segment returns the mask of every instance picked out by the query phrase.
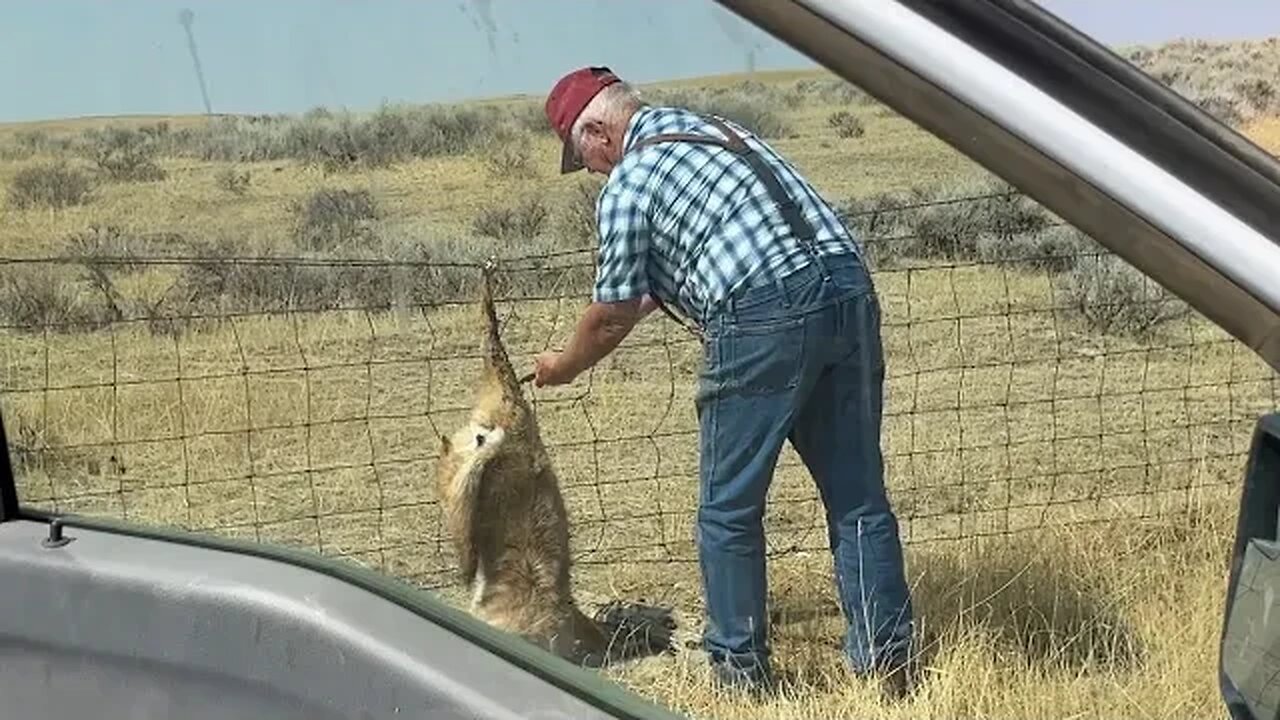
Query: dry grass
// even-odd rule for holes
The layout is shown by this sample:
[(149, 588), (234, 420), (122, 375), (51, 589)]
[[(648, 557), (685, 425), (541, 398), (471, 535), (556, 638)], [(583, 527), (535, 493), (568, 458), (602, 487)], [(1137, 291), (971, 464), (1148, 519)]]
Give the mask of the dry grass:
[(1182, 39), (1151, 48), (1127, 48), (1122, 54), (1154, 77), (1230, 124), (1276, 114), (1280, 109), (1280, 89), (1275, 82), (1280, 72), (1280, 38), (1271, 38), (1233, 42)]
[[(903, 518), (927, 641), (933, 649), (926, 692), (903, 716), (1063, 716), (1065, 707), (1131, 717), (1142, 704), (1156, 717), (1208, 716), (1215, 705), (1212, 646), (1229, 515), (1220, 511), (1189, 532), (1182, 511), (1231, 494), (1251, 416), (1275, 402), (1276, 386), (1246, 353), (1201, 323), (1180, 328), (1194, 349), (1160, 350), (1168, 335), (1145, 346), (1090, 336), (1047, 313), (1028, 312), (1038, 300), (1035, 275), (1012, 277), (1013, 325), (979, 319), (1004, 296), (993, 274), (913, 270), (908, 308), (906, 275), (881, 274), (891, 372), (885, 442), (892, 494)], [(73, 449), (50, 452), (51, 467), (24, 469), (21, 493), (30, 504), (291, 544), (343, 557), (461, 598), (452, 581), (453, 558), (442, 535), (429, 481), (437, 433), (461, 421), (478, 361), (472, 307), (408, 316), (329, 313), (313, 318), (244, 318), (222, 327), (191, 328), (177, 339), (156, 338), (143, 326), (65, 337), (7, 336), (4, 346), (5, 413)], [(588, 602), (628, 596), (675, 603), (686, 634), (698, 629), (700, 601), (691, 539), (697, 463), (690, 398), (697, 348), (655, 318), (579, 386), (535, 393), (574, 519), (579, 593)], [(694, 654), (648, 662), (619, 675), (628, 686), (702, 717), (815, 717), (873, 707), (873, 691), (838, 677), (839, 618), (790, 619), (831, 605), (821, 514), (808, 478), (787, 451), (771, 496), (768, 524), (780, 667), (797, 675), (794, 697), (760, 709), (712, 694)], [(564, 339), (572, 308), (521, 303), (508, 318), (507, 335), (518, 362)], [(1100, 520), (1108, 524), (968, 547), (962, 536)], [(969, 298), (960, 310), (979, 317), (959, 334), (952, 322), (911, 322), (955, 312), (955, 297)], [(1144, 649), (1127, 665), (1107, 656), (1118, 643)], [(1132, 525), (1121, 518), (1163, 514), (1167, 524)], [(102, 384), (44, 393), (45, 387)], [(961, 357), (986, 370), (957, 368)]]
[[(927, 682), (920, 696), (901, 707), (880, 708), (873, 690), (842, 675), (822, 515), (809, 479), (789, 448), (781, 460), (766, 519), (778, 663), (789, 679), (787, 697), (760, 706), (713, 693), (696, 652), (613, 671), (621, 683), (697, 717), (1186, 717), (1217, 716), (1216, 647), (1234, 490), (1254, 417), (1280, 403), (1280, 381), (1254, 356), (1194, 314), (1166, 323), (1142, 338), (1100, 334), (1064, 305), (1056, 275), (1032, 267), (887, 264), (875, 273), (884, 308), (889, 373), (884, 441), (892, 497), (903, 521), (925, 648)], [(0, 394), (26, 504), (302, 546), (369, 566), (459, 599), (429, 480), (438, 436), (463, 418), (479, 358), (478, 315), (470, 304), (391, 311), (261, 312), (175, 324), (146, 315), (90, 332), (0, 330)], [(291, 159), (229, 164), (163, 155), (159, 182), (98, 182), (88, 204), (59, 210), (2, 208), (0, 247), (7, 256), (41, 256), (91, 248), (155, 255), (221, 240), (245, 254), (299, 254), (296, 213), (316, 191), (350, 189), (377, 201), (367, 230), (332, 253), (470, 259), (489, 246), (515, 256), (564, 246), (581, 178), (557, 176), (555, 141), (544, 134), (459, 155), (411, 159), (374, 169), (335, 173)], [(675, 603), (687, 637), (697, 635), (701, 603), (692, 542), (697, 462), (692, 393), (699, 348), (657, 314), (616, 353), (574, 386), (533, 392), (573, 517), (578, 591), (588, 605), (617, 596)], [(775, 142), (834, 200), (966, 182), (973, 165), (909, 123), (815, 74), (752, 77), (767, 88), (742, 90), (741, 78), (671, 83), (684, 91), (753, 93), (778, 107), (788, 133)], [(506, 302), (506, 339), (518, 364), (564, 341), (585, 297), (558, 286), (530, 285), (551, 300)], [(497, 203), (514, 208), (537, 198), (552, 212), (538, 237), (496, 244), (476, 234), (474, 218)], [(112, 270), (110, 287), (133, 309), (154, 307), (181, 271), (162, 267)], [(8, 266), (0, 279), (25, 281), (7, 297), (31, 299), (84, 269)], [(56, 144), (0, 163), (0, 186), (31, 165), (67, 156)], [(102, 300), (90, 282), (64, 296), (66, 315)], [(843, 138), (828, 118), (849, 111), (866, 132)], [(48, 123), (42, 133), (79, 133), (89, 121)], [(1248, 129), (1264, 142), (1273, 125), (1262, 120)], [(252, 179), (230, 191), (226, 179), (231, 170)], [(422, 283), (449, 280), (414, 271)], [(117, 228), (84, 236), (91, 224)]]
[[(1119, 522), (1111, 526), (1052, 530), (1019, 539), (911, 548), (907, 557), (925, 658), (923, 683), (914, 697), (896, 705), (882, 702), (873, 683), (853, 679), (842, 666), (836, 645), (843, 628), (832, 594), (824, 591), (828, 570), (825, 557), (790, 558), (771, 567), (776, 618), (772, 633), (785, 678), (779, 696), (760, 703), (745, 702), (716, 690), (695, 654), (673, 660), (651, 660), (613, 674), (621, 683), (651, 695), (694, 718), (872, 718), (1206, 718), (1223, 716), (1216, 699), (1216, 645), (1222, 607), (1228, 515), (1217, 506), (1178, 518), (1178, 525)], [(693, 582), (680, 573), (678, 582)]]
[(1280, 117), (1269, 117), (1260, 119), (1249, 124), (1245, 130), (1245, 134), (1255, 143), (1275, 155), (1280, 156)]

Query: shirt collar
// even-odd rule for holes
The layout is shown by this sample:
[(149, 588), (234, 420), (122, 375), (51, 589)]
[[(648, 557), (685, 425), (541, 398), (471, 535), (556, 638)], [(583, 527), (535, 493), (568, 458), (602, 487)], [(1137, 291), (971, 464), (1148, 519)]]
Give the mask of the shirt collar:
[(623, 137), (623, 153), (624, 155), (630, 151), (637, 140), (637, 136), (640, 129), (652, 108), (648, 106), (642, 106), (633, 114), (629, 121)]

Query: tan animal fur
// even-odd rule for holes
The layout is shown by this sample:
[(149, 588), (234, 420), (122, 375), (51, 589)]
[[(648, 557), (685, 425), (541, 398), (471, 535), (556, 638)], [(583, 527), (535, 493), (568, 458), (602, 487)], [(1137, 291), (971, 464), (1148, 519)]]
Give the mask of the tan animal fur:
[(601, 620), (583, 615), (571, 594), (569, 520), (555, 471), (542, 441), (536, 417), (527, 402), (500, 337), (489, 268), (485, 270), (482, 309), (485, 324), (484, 363), (469, 421), (448, 437), (441, 437), (440, 458), (436, 470), (436, 483), (459, 560), (461, 579), (472, 592), (471, 612), (493, 626), (518, 635), (572, 662), (592, 666), (650, 651), (668, 652), (674, 624), (665, 610), (618, 610)]

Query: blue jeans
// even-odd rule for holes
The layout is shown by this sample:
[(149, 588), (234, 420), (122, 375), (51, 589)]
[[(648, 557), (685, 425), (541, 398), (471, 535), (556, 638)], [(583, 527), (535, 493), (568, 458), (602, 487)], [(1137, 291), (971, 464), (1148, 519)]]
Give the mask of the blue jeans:
[(897, 522), (886, 495), (880, 442), (884, 370), (878, 300), (870, 278), (855, 255), (822, 258), (776, 283), (750, 284), (704, 321), (704, 363), (695, 397), (700, 426), (700, 500), (697, 521), (698, 549), (707, 610), (707, 625), (703, 642), (713, 662), (727, 663), (749, 674), (770, 672), (767, 624), (765, 547), (762, 523), (767, 493), (784, 439), (791, 442), (814, 479), (824, 506), (838, 592), (847, 625), (844, 647), (854, 671), (864, 673), (886, 670), (905, 661), (911, 637), (912, 613)]

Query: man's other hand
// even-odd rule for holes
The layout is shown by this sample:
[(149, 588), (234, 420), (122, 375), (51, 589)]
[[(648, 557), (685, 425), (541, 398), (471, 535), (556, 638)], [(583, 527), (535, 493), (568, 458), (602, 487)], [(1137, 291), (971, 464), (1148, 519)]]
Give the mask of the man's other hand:
[(646, 317), (650, 313), (657, 307), (657, 303), (649, 293), (642, 296), (639, 306), (638, 313), (640, 318)]

